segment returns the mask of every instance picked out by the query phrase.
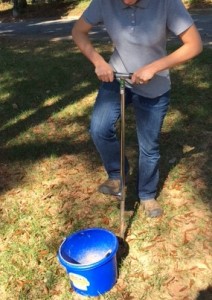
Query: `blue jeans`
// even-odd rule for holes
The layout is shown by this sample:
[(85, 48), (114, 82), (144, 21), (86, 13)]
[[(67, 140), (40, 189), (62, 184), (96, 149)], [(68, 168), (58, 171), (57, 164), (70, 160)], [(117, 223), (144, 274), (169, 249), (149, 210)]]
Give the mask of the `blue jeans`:
[[(136, 121), (136, 125), (139, 148), (138, 196), (140, 200), (147, 200), (155, 197), (156, 195), (159, 178), (159, 170), (158, 166), (160, 157), (159, 150), (159, 138), (162, 124), (168, 108), (170, 100), (168, 92), (156, 98), (152, 99), (143, 97), (132, 92), (130, 88), (126, 88), (125, 93), (126, 97), (125, 100), (126, 108), (129, 104), (133, 104)], [(111, 83), (102, 83), (94, 106), (91, 122), (90, 132), (95, 145), (101, 157), (104, 166), (107, 172), (109, 178), (114, 179), (120, 178), (120, 144), (117, 138), (116, 131), (116, 123), (120, 117), (120, 88), (119, 83), (115, 80)], [(126, 157), (126, 174), (129, 170), (129, 164)]]

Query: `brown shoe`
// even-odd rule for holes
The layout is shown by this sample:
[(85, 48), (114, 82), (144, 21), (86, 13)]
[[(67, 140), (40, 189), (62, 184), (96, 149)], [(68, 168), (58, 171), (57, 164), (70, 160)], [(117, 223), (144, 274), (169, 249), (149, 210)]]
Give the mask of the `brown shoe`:
[(145, 212), (148, 217), (153, 218), (161, 216), (163, 214), (163, 210), (160, 206), (158, 202), (154, 199), (149, 199), (151, 200), (144, 200), (146, 201), (142, 200), (144, 201), (141, 200), (141, 203)]
[(116, 196), (120, 196), (121, 193), (120, 188), (120, 179), (107, 179), (104, 183), (99, 186), (98, 191), (104, 194), (107, 194)]

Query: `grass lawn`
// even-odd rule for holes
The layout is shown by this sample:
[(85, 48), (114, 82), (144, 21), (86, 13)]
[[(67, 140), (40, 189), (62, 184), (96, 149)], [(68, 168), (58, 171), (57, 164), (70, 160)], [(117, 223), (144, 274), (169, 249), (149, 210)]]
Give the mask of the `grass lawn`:
[[(93, 68), (70, 41), (54, 42), (9, 40), (0, 38), (0, 212), (0, 292), (2, 300), (45, 300), (50, 299), (57, 300), (78, 299), (77, 295), (71, 290), (67, 276), (56, 259), (58, 248), (64, 237), (79, 229), (91, 227), (104, 227), (119, 235), (119, 206), (114, 198), (98, 194), (95, 187), (107, 177), (89, 135), (90, 115), (99, 83), (94, 75)], [(150, 220), (146, 218), (138, 205), (136, 191), (137, 153), (137, 145), (133, 112), (129, 109), (126, 118), (126, 151), (131, 163), (131, 175), (126, 198), (126, 242), (129, 248), (119, 252), (119, 279), (113, 289), (99, 299), (115, 300), (120, 299), (151, 300), (182, 300), (211, 299), (212, 265), (211, 182), (211, 68), (209, 63), (212, 49), (204, 49), (203, 53), (196, 59), (172, 71), (173, 88), (171, 105), (162, 130), (161, 141), (161, 178), (159, 192), (159, 199), (165, 210), (164, 216), (156, 220)], [(111, 44), (95, 44), (106, 58), (111, 52)]]

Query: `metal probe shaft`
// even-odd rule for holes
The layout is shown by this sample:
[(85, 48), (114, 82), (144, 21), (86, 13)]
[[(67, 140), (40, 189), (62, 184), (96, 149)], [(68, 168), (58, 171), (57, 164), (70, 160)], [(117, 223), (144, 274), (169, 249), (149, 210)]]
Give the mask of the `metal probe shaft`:
[(130, 79), (132, 74), (118, 73), (114, 73), (115, 78), (120, 80), (120, 88), (121, 108), (121, 152), (120, 165), (121, 163), (120, 169), (120, 173), (121, 177), (120, 182), (121, 193), (120, 210), (120, 237), (124, 239), (125, 229), (125, 220), (124, 216), (125, 210), (125, 81), (126, 79)]
[(125, 220), (124, 216), (125, 208), (125, 79), (123, 78), (121, 78), (120, 85), (121, 105), (121, 193), (120, 212), (120, 234), (121, 238), (124, 238), (125, 226)]

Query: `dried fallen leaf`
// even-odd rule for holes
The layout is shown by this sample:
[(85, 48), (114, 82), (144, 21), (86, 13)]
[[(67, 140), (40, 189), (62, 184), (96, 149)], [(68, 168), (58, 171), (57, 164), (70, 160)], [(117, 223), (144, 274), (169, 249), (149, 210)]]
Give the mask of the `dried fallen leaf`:
[(139, 272), (135, 273), (131, 274), (133, 275), (129, 275), (129, 277), (138, 278), (140, 278), (144, 279), (144, 274), (142, 272)]
[(198, 189), (205, 189), (206, 187), (206, 185), (204, 181), (200, 178), (199, 178), (195, 180), (193, 184), (194, 184), (194, 186)]
[(172, 281), (167, 285), (167, 287), (168, 291), (171, 296), (174, 297), (177, 295), (179, 297), (180, 295), (182, 300), (182, 297), (186, 297), (188, 295), (189, 289), (187, 285), (183, 284), (183, 282), (180, 282), (176, 280)]
[(105, 218), (104, 216), (102, 220), (103, 224), (108, 225), (109, 225), (110, 220), (109, 219), (109, 218), (105, 216)]
[(190, 289), (194, 284), (196, 282), (192, 279), (191, 278), (189, 285)]
[(50, 292), (52, 293), (50, 294), (57, 296), (57, 295), (61, 295), (62, 293), (63, 292), (58, 290), (54, 290)]
[(48, 250), (40, 250), (38, 255), (40, 260), (41, 258), (42, 260), (42, 258), (47, 256), (49, 252)]

